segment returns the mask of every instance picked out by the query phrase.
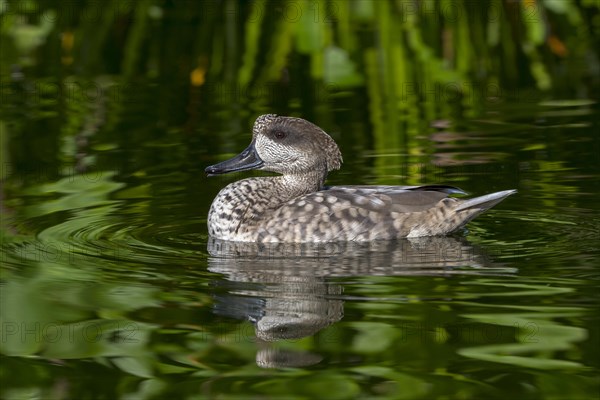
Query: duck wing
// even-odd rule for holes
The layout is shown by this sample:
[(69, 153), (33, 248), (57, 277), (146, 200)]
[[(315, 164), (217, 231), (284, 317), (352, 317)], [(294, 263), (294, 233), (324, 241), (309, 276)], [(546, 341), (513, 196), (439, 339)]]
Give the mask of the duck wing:
[(380, 212), (384, 211), (400, 213), (409, 213), (426, 211), (451, 194), (461, 194), (466, 195), (467, 193), (460, 189), (452, 186), (442, 185), (402, 186), (371, 186), (349, 185), (347, 186), (339, 186), (328, 188), (325, 193), (335, 196), (340, 199), (348, 200), (351, 204), (365, 207), (371, 211), (376, 211)]
[(411, 229), (402, 222), (415, 214), (429, 211), (451, 193), (465, 193), (458, 188), (440, 185), (430, 185), (428, 186), (341, 186), (327, 187), (320, 191), (301, 196), (288, 202), (276, 210), (265, 223), (259, 235), (259, 240), (270, 242), (277, 241), (296, 242), (317, 241), (390, 239), (407, 236)]

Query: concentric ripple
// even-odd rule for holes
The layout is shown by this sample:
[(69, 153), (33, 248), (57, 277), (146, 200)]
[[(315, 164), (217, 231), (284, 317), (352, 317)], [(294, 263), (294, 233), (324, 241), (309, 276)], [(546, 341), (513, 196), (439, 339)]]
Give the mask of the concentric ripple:
[[(237, 259), (237, 263), (248, 261), (249, 254), (252, 262), (262, 259), (265, 267), (277, 259), (304, 260), (327, 275), (327, 271), (334, 271), (333, 276), (353, 270), (370, 276), (369, 271), (390, 271), (389, 266), (401, 266), (403, 273), (449, 273), (451, 268), (453, 273), (515, 273), (515, 267), (503, 270), (501, 264), (503, 260), (532, 257), (576, 257), (599, 235), (600, 225), (597, 219), (580, 217), (572, 214), (549, 215), (541, 212), (521, 212), (493, 209), (489, 214), (469, 225), (469, 233), (466, 237), (441, 239), (437, 238), (424, 239), (418, 243), (414, 240), (400, 245), (380, 244), (366, 248), (364, 244), (346, 245), (341, 252), (329, 252), (321, 246), (317, 250), (279, 245), (273, 248), (262, 245), (253, 250), (246, 247), (215, 246), (206, 235), (205, 220), (200, 218), (171, 220), (165, 223), (145, 223), (139, 214), (126, 214), (116, 203), (74, 210), (63, 222), (49, 226), (37, 234), (36, 239), (13, 244), (4, 249), (14, 258), (68, 264), (78, 267), (88, 265), (120, 269), (127, 265), (186, 265), (204, 263), (209, 256), (214, 272), (235, 267), (226, 259)], [(512, 240), (499, 239), (496, 227), (502, 227), (502, 232), (513, 231)], [(358, 260), (361, 268), (354, 268), (352, 259)], [(326, 255), (328, 266), (320, 264)], [(549, 251), (547, 243), (555, 243)], [(316, 264), (314, 254), (318, 255)], [(372, 264), (376, 266), (364, 268)]]
[(140, 223), (140, 219), (117, 217), (113, 206), (103, 206), (77, 210), (63, 222), (47, 227), (34, 237), (12, 242), (3, 246), (3, 256), (9, 264), (17, 266), (28, 260), (26, 265), (37, 264), (50, 264), (54, 267), (95, 270), (94, 269), (115, 271), (134, 268), (139, 271), (148, 270), (150, 274), (154, 274), (152, 266), (168, 265), (197, 264), (206, 258), (206, 237), (200, 233), (206, 225), (202, 220), (186, 220), (164, 225), (153, 223)]

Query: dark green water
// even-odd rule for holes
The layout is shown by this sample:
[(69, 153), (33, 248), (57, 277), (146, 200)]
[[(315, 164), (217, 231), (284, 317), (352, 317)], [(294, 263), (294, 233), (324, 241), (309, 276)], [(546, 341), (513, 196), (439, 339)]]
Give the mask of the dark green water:
[[(515, 187), (520, 191), (452, 237), (364, 244), (330, 244), (315, 246), (240, 246), (212, 241), (207, 235), (206, 213), (219, 188), (245, 175), (205, 178), (203, 168), (246, 147), (255, 112), (237, 111), (235, 105), (215, 109), (176, 129), (168, 122), (180, 105), (165, 98), (170, 89), (143, 82), (137, 88), (144, 101), (127, 103), (118, 124), (111, 124), (109, 106), (82, 120), (83, 133), (71, 135), (59, 112), (46, 117), (26, 104), (9, 108), (4, 121), (3, 146), (6, 156), (2, 175), (1, 392), (3, 398), (267, 398), (428, 398), (598, 399), (600, 363), (599, 330), (599, 161), (598, 108), (594, 102), (568, 101), (488, 104), (480, 117), (456, 119), (448, 127), (430, 128), (393, 148), (372, 133), (371, 121), (343, 99), (331, 114), (311, 116), (339, 142), (346, 164), (328, 180), (332, 184), (451, 184), (477, 195)], [(165, 102), (163, 115), (152, 114), (157, 102)]]
[[(356, 399), (539, 399), (596, 400), (600, 398), (600, 189), (598, 1), (491, 1), (185, 0), (0, 0), (0, 399)], [(246, 148), (254, 119), (263, 112), (299, 116), (319, 124), (340, 144), (345, 165), (329, 177), (329, 184), (450, 184), (476, 195), (507, 189), (519, 191), (453, 237), (360, 244), (331, 243), (314, 246), (256, 246), (216, 242), (207, 236), (206, 217), (212, 199), (223, 185), (252, 173), (206, 178), (203, 169)]]

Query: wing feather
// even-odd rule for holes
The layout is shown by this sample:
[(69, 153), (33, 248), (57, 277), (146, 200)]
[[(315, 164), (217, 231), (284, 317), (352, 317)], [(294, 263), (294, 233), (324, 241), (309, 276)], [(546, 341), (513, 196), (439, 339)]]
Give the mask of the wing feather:
[(461, 191), (453, 187), (443, 186), (414, 186), (410, 187), (394, 186), (337, 186), (301, 196), (291, 200), (278, 209), (267, 222), (261, 235), (265, 240), (271, 237), (274, 242), (283, 238), (294, 241), (307, 236), (314, 241), (349, 240), (358, 240), (362, 237), (367, 238), (390, 239), (398, 236), (398, 227), (393, 223), (402, 213), (417, 213), (429, 210), (450, 193)]

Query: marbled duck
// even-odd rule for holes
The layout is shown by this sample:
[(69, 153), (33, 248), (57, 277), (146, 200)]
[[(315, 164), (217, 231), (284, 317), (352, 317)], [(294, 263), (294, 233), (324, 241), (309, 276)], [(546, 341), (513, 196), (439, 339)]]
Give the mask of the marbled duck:
[(339, 169), (342, 162), (340, 150), (332, 138), (319, 127), (304, 119), (267, 114), (257, 118), (253, 128), (253, 138), (249, 146), (240, 154), (229, 160), (207, 167), (205, 171), (209, 176), (230, 172), (254, 169), (274, 172), (282, 175), (242, 179), (230, 184), (220, 191), (211, 206), (208, 217), (209, 234), (218, 239), (247, 242), (300, 242), (365, 241), (440, 235), (452, 233), (517, 190), (506, 190), (466, 200), (448, 197), (449, 194), (467, 194), (458, 188), (442, 185), (408, 186), (323, 186), (328, 172)]

